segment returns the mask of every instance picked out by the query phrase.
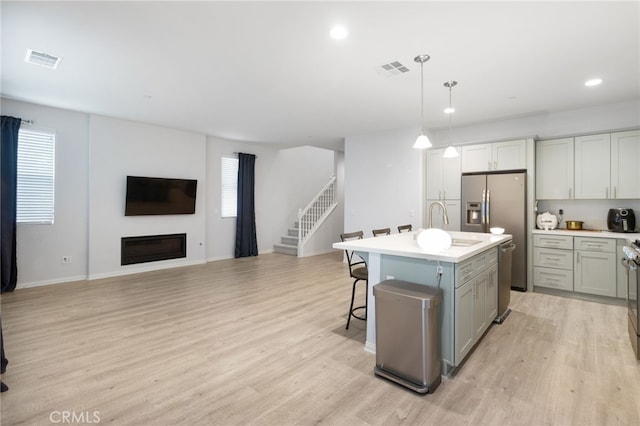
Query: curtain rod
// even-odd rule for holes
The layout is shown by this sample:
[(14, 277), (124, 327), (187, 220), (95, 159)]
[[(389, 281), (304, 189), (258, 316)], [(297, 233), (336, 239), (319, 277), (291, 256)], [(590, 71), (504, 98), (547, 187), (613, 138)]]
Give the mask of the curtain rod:
[(34, 121), (32, 120), (21, 119), (21, 124), (34, 124)]
[[(231, 154), (236, 155), (241, 154), (238, 152), (234, 152)], [(259, 156), (255, 155), (254, 155), (256, 158)], [(254, 154), (250, 154), (252, 155)]]

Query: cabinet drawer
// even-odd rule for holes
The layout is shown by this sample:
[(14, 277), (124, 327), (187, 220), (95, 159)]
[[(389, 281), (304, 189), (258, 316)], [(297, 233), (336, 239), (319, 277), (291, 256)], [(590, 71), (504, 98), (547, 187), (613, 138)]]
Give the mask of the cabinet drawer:
[(563, 290), (573, 291), (573, 271), (569, 270), (555, 269), (539, 267), (534, 267), (534, 286), (551, 288)]
[(491, 253), (485, 252), (479, 254), (465, 261), (455, 265), (456, 281), (455, 287), (458, 288), (469, 280), (483, 271), (487, 266), (492, 255), (496, 255), (495, 251), (491, 251)]
[(565, 250), (548, 248), (534, 247), (534, 266), (545, 267), (569, 270), (573, 270), (573, 251), (569, 250)]
[(615, 253), (616, 249), (616, 243), (614, 239), (600, 238), (575, 237), (574, 241), (575, 249), (577, 250), (594, 251)]
[(573, 237), (569, 236), (558, 236), (550, 235), (534, 234), (534, 246), (541, 247), (553, 248), (564, 249), (573, 249)]

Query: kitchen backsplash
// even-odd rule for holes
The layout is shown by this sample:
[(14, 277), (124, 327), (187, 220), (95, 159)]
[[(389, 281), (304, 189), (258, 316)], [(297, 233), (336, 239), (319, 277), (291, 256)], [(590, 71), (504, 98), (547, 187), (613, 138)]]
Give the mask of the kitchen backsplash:
[(548, 211), (553, 214), (558, 215), (561, 208), (564, 212), (559, 228), (566, 228), (565, 220), (569, 220), (584, 221), (583, 228), (588, 229), (596, 229), (607, 230), (607, 216), (609, 208), (624, 208), (633, 209), (637, 219), (640, 218), (640, 200), (635, 199), (631, 200), (542, 200), (538, 201), (538, 213), (542, 213)]

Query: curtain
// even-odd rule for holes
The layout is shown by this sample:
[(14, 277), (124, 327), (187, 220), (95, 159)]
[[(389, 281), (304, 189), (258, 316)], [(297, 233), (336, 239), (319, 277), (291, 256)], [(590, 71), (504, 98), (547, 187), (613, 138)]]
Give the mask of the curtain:
[(237, 201), (236, 235), (235, 258), (241, 257), (258, 256), (255, 219), (255, 202), (254, 198), (255, 178), (255, 155), (250, 154), (238, 153), (238, 178)]
[(1, 126), (1, 143), (0, 158), (1, 162), (0, 223), (1, 243), (0, 248), (1, 292), (13, 291), (17, 283), (16, 238), (17, 179), (17, 161), (18, 133), (21, 123), (21, 118), (0, 116)]

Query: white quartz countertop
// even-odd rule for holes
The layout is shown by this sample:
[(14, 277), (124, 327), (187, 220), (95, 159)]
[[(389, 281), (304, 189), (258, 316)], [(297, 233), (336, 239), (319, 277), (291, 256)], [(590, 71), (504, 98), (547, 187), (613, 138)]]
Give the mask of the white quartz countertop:
[(395, 234), (350, 241), (334, 243), (332, 248), (351, 250), (359, 252), (384, 254), (388, 255), (408, 257), (456, 263), (463, 261), (490, 248), (512, 239), (511, 235), (500, 235), (466, 232), (448, 232), (452, 239), (471, 240), (479, 241), (477, 244), (466, 246), (457, 246), (453, 245), (449, 248), (441, 251), (430, 251), (422, 249), (417, 243), (416, 236), (420, 231)]
[(632, 242), (640, 238), (640, 233), (623, 233), (613, 232), (606, 230), (571, 230), (561, 229), (547, 230), (533, 229), (532, 234), (555, 235), (582, 237), (624, 239)]

